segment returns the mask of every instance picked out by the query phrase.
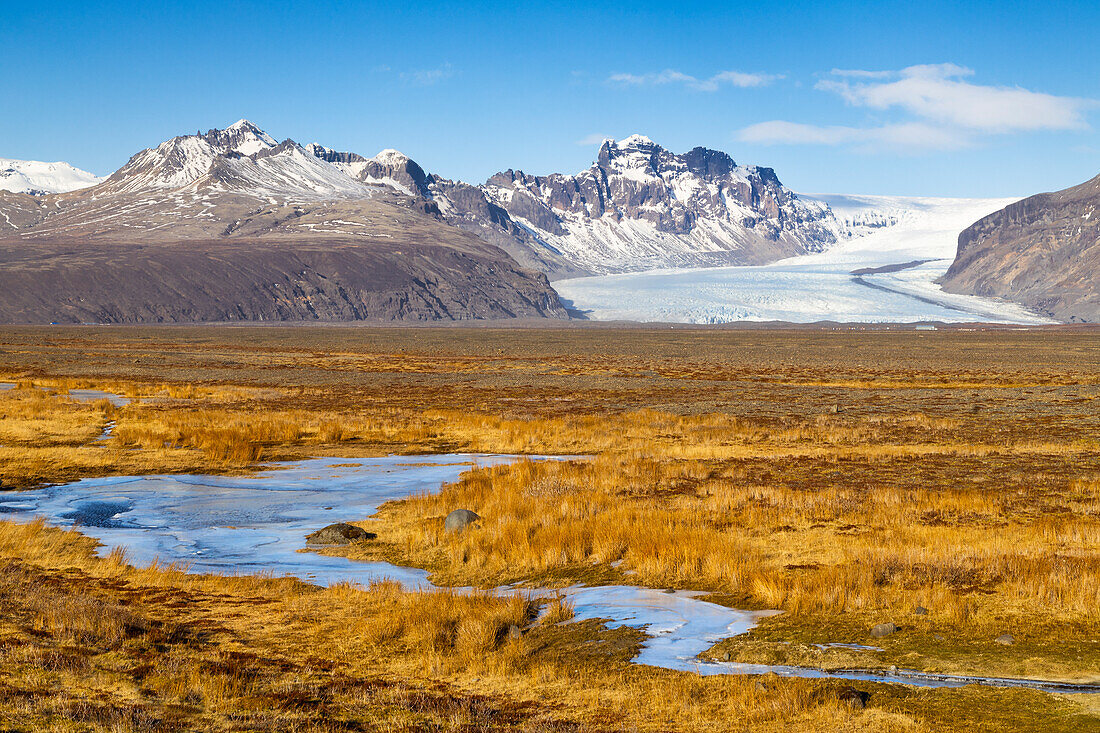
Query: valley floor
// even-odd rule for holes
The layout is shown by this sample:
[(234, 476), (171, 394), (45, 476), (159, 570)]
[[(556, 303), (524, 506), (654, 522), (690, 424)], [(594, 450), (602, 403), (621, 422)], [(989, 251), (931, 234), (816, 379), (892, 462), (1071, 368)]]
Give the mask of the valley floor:
[[(696, 590), (727, 606), (784, 611), (704, 653), (707, 659), (826, 668), (857, 667), (1077, 681), (1100, 681), (1100, 377), (1100, 330), (1078, 329), (913, 332), (737, 331), (665, 329), (73, 328), (25, 328), (0, 330), (0, 401), (0, 481), (12, 490), (85, 477), (150, 473), (243, 473), (268, 461), (309, 457), (457, 452), (586, 455), (589, 461), (522, 462), (470, 470), (440, 492), (385, 504), (375, 518), (354, 518), (377, 537), (339, 554), (425, 568), (435, 583), (459, 586), (618, 584)], [(123, 553), (97, 558), (90, 538), (38, 524), (0, 523), (0, 726), (22, 730), (758, 730), (1092, 730), (1100, 723), (1100, 697), (978, 687), (935, 690), (872, 682), (698, 675), (632, 665), (641, 635), (588, 620), (566, 624), (572, 609), (558, 606), (540, 620), (537, 599), (404, 592), (391, 584), (321, 589), (292, 580), (189, 575), (167, 567), (133, 568)], [(459, 505), (483, 515), (482, 526), (455, 536), (441, 531), (442, 516)], [(129, 405), (68, 399), (66, 390), (98, 388), (131, 398)], [(877, 639), (868, 630), (885, 621), (901, 630)]]

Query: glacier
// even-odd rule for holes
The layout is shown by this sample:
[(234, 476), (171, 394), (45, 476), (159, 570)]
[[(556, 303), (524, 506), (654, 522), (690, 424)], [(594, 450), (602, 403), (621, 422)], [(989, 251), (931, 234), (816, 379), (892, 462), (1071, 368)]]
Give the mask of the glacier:
[(827, 194), (801, 194), (801, 198), (829, 205), (837, 219), (839, 242), (825, 251), (787, 258), (764, 266), (735, 266), (694, 269), (680, 268), (559, 280), (553, 283), (564, 304), (590, 319), (705, 324), (745, 321), (908, 323), (931, 321), (949, 323), (973, 322), (1039, 324), (1055, 322), (1013, 303), (987, 298), (944, 293), (934, 281), (946, 272), (954, 257), (959, 233), (973, 222), (1012, 203), (1016, 199), (973, 199)]

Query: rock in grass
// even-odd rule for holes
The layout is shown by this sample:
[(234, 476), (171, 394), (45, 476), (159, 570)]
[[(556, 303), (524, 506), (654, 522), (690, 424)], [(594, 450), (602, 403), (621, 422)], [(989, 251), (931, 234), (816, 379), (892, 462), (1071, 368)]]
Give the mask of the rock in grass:
[(913, 613), (916, 615), (922, 615), (920, 616), (926, 615), (929, 613), (928, 609), (918, 605), (914, 609)]
[(344, 545), (367, 539), (373, 539), (375, 535), (351, 524), (345, 523), (337, 523), (325, 527), (306, 536), (307, 544), (321, 546)]
[(447, 515), (444, 524), (445, 531), (449, 533), (454, 532), (459, 532), (465, 529), (469, 526), (479, 521), (481, 517), (473, 511), (465, 509), (456, 509)]
[(861, 709), (865, 708), (870, 697), (869, 693), (850, 686), (846, 686), (838, 689), (837, 694), (838, 700), (856, 709)]
[(871, 636), (877, 638), (881, 638), (889, 636), (901, 630), (893, 621), (876, 625), (870, 629)]
[(1015, 640), (1013, 636), (1009, 634), (1003, 634), (995, 639), (995, 643), (1005, 646), (1010, 646), (1014, 644)]

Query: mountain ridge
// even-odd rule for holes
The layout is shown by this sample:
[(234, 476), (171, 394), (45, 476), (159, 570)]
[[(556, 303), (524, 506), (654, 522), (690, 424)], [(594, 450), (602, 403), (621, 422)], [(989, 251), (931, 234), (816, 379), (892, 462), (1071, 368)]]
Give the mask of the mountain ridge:
[(501, 246), (520, 262), (547, 272), (552, 278), (651, 269), (656, 267), (761, 264), (797, 254), (818, 251), (837, 241), (840, 230), (827, 207), (801, 198), (781, 184), (773, 169), (752, 165), (737, 165), (727, 153), (698, 147), (677, 156), (641, 134), (618, 141), (605, 140), (593, 165), (581, 173), (534, 176), (511, 168), (491, 176), (484, 184), (474, 185), (428, 173), (417, 163), (398, 151), (387, 150), (372, 158), (316, 146), (313, 153), (341, 167), (356, 179), (376, 185), (390, 185), (408, 195), (436, 204), (442, 219)]
[(140, 152), (98, 186), (67, 193), (35, 196), (0, 191), (0, 322), (181, 322), (223, 320), (340, 320), (409, 321), (502, 318), (566, 318), (566, 313), (544, 275), (521, 267), (497, 247), (438, 220), (405, 196), (357, 181), (290, 140), (278, 143), (245, 120), (227, 129), (176, 137)]

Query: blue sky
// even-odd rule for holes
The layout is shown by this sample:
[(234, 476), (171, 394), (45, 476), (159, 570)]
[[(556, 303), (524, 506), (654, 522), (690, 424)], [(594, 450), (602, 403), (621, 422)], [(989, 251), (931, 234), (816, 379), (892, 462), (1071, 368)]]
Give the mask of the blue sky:
[(1095, 44), (1100, 2), (908, 2), (739, 3), (420, 3), (409, 9), (398, 3), (5, 3), (0, 48), (0, 157), (64, 161), (103, 175), (119, 167), (135, 152), (167, 138), (248, 118), (273, 135), (371, 155), (386, 147), (401, 149), (434, 173), (477, 182), (508, 166), (535, 173), (576, 172), (592, 163), (600, 136), (622, 137), (639, 131), (678, 153), (699, 144), (727, 151), (738, 161), (773, 166), (783, 182), (800, 191), (965, 196), (1021, 195), (1073, 185), (1100, 173), (1100, 56)]

